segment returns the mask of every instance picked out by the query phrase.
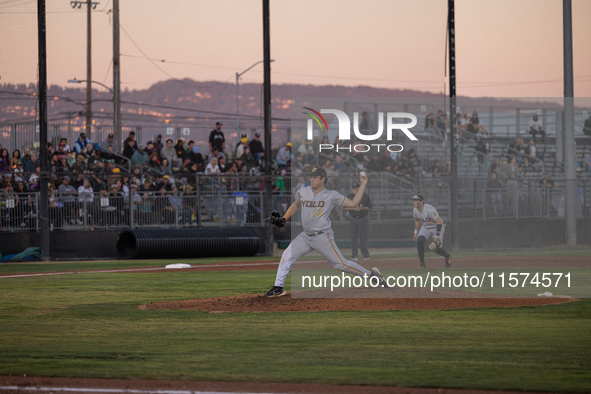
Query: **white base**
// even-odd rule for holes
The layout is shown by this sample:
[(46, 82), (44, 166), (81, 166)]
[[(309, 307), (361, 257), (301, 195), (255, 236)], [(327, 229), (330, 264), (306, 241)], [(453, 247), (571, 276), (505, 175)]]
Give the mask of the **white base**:
[(173, 264), (170, 264), (165, 267), (167, 269), (182, 269), (191, 268), (191, 265), (182, 263), (177, 263)]

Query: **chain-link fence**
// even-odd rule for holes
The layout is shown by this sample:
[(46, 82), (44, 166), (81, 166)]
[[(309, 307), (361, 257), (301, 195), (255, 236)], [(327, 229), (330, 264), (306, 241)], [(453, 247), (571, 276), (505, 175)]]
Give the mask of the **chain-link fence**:
[[(85, 187), (83, 175), (70, 174), (71, 181), (65, 181), (65, 176), (56, 177), (50, 181), (49, 213), (51, 229), (75, 230), (165, 227), (175, 228), (197, 226), (264, 226), (264, 176), (230, 174), (182, 176), (157, 178), (147, 174), (138, 178), (126, 176), (108, 176), (103, 181), (91, 176)], [(479, 178), (460, 178), (456, 200), (459, 220), (557, 219), (565, 217), (565, 181), (545, 178), (515, 179), (498, 181)], [(445, 222), (450, 222), (450, 177), (400, 179), (388, 173), (371, 173), (366, 193), (371, 198), (373, 207), (369, 214), (371, 223), (389, 223), (412, 220), (412, 194), (419, 193), (423, 195), (426, 203), (435, 206)], [(38, 189), (36, 182), (25, 184), (26, 176), (7, 183), (5, 179), (0, 194), (0, 226), (3, 231), (38, 230), (39, 206), (39, 193), (25, 191)], [(275, 189), (271, 199), (271, 208), (283, 213), (293, 201), (292, 197), (296, 188), (304, 185), (288, 181), (290, 177), (273, 176), (271, 180)], [(591, 179), (580, 179), (576, 181), (575, 213), (578, 220), (591, 217)], [(353, 192), (352, 187), (355, 177), (332, 176), (331, 187), (346, 196)], [(332, 223), (347, 224), (348, 218), (345, 211), (338, 207), (331, 214)], [(300, 220), (298, 214), (291, 219), (297, 224)]]

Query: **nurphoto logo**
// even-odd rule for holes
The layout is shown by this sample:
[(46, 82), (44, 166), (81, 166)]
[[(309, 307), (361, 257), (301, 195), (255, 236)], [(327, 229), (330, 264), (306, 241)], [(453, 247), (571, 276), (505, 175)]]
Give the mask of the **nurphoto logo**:
[[(416, 116), (410, 113), (400, 112), (389, 112), (384, 115), (383, 111), (378, 113), (378, 128), (375, 134), (362, 134), (359, 129), (359, 113), (354, 111), (353, 118), (353, 131), (356, 138), (362, 141), (374, 141), (378, 140), (382, 137), (384, 130), (384, 116), (386, 119), (386, 137), (388, 141), (393, 141), (393, 130), (401, 130), (411, 141), (417, 141), (417, 138), (409, 130), (417, 124), (417, 120)], [(312, 118), (307, 121), (307, 140), (313, 140), (313, 124), (315, 120), (322, 131), (329, 129), (326, 121), (322, 114), (332, 114), (337, 117), (339, 130), (338, 137), (340, 141), (344, 141), (351, 140), (351, 122), (349, 117), (345, 112), (334, 109), (321, 109), (320, 112), (308, 107), (302, 107), (311, 112), (303, 112)], [(389, 152), (402, 152), (403, 146), (399, 144), (364, 144), (360, 144), (335, 146), (334, 144), (319, 144), (319, 151), (326, 150), (365, 152), (370, 151), (374, 146), (379, 153), (381, 147), (385, 147)], [(410, 119), (410, 123), (398, 123), (400, 119)]]

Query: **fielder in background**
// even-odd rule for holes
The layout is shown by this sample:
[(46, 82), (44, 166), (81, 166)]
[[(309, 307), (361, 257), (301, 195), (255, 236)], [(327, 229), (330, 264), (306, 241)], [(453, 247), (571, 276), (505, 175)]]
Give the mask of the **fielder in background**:
[(301, 188), (295, 193), (295, 200), (282, 218), (277, 212), (271, 213), (271, 223), (283, 228), (286, 220), (293, 216), (302, 207), (302, 221), (303, 231), (290, 244), (282, 255), (276, 277), (275, 286), (263, 297), (276, 297), (285, 295), (284, 283), (293, 263), (313, 250), (320, 252), (329, 262), (333, 267), (343, 272), (362, 277), (366, 276), (378, 278), (382, 287), (388, 287), (378, 268), (373, 267), (370, 271), (354, 262), (345, 259), (336, 244), (329, 217), (332, 210), (335, 206), (342, 206), (346, 208), (356, 208), (362, 199), (364, 190), (368, 179), (364, 173), (360, 174), (360, 187), (352, 201), (336, 191), (325, 189), (326, 178), (326, 171), (320, 167), (314, 167), (311, 172), (310, 186)]
[(434, 240), (429, 244), (429, 248), (441, 256), (445, 257), (445, 268), (450, 268), (451, 264), (452, 256), (447, 253), (442, 247), (443, 238), (445, 229), (442, 221), (435, 208), (429, 204), (425, 204), (422, 195), (417, 194), (412, 197), (414, 203), (413, 216), (415, 220), (415, 227), (413, 240), (417, 242), (417, 247), (420, 264), (418, 269), (425, 269), (424, 254), (424, 246), (426, 241), (432, 238)]
[[(349, 214), (351, 241), (352, 255), (351, 260), (358, 261), (358, 254), (357, 243), (358, 237), (360, 242), (360, 249), (364, 260), (369, 260), (368, 241), (369, 225), (368, 214), (372, 207), (371, 199), (368, 195), (364, 193), (358, 206), (353, 208), (344, 207), (344, 208)], [(353, 200), (355, 195), (358, 193), (360, 184), (356, 181), (352, 186), (353, 192), (346, 197)]]

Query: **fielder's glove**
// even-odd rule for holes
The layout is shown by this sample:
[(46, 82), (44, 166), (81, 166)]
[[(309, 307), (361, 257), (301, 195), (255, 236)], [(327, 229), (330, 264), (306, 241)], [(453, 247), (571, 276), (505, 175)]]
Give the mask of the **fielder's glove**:
[(272, 224), (280, 228), (284, 227), (286, 223), (286, 219), (278, 212), (276, 211), (272, 211), (269, 219), (271, 223)]
[(440, 238), (436, 236), (432, 242), (429, 246), (429, 249), (436, 251), (441, 246), (441, 242)]

